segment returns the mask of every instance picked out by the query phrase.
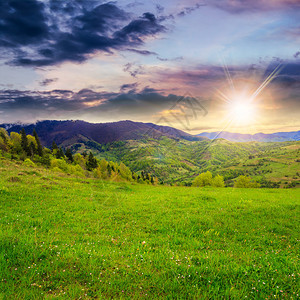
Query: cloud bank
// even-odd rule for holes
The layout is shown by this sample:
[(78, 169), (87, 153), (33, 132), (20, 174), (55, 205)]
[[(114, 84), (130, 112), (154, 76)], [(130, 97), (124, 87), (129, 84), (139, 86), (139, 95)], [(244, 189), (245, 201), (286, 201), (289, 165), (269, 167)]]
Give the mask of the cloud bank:
[(45, 2), (34, 0), (19, 1), (15, 0), (0, 1), (0, 47), (7, 56), (14, 56), (8, 63), (20, 66), (46, 66), (59, 64), (66, 61), (81, 63), (88, 59), (89, 55), (100, 51), (108, 53), (117, 50), (131, 50), (143, 55), (153, 54), (148, 51), (135, 49), (141, 46), (148, 37), (163, 33), (166, 29), (152, 13), (146, 12), (141, 17), (135, 18), (128, 12), (118, 7), (115, 2), (101, 3), (101, 1), (62, 1), (52, 0)]

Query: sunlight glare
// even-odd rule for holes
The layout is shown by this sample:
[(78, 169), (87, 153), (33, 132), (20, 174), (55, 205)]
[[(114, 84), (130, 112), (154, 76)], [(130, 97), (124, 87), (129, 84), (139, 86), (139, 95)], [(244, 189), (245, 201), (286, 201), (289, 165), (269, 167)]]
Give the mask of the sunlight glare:
[(231, 106), (230, 110), (231, 116), (234, 122), (241, 124), (248, 124), (253, 122), (254, 121), (255, 113), (254, 104), (249, 101), (236, 101), (230, 104)]

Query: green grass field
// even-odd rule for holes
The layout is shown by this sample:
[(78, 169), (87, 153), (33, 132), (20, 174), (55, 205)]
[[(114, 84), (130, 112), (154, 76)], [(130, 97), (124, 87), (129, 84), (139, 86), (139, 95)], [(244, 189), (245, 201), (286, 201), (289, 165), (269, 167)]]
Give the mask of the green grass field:
[(300, 189), (253, 189), (170, 187), (108, 182), (92, 179), (77, 178), (41, 168), (29, 168), (3, 159), (0, 163), (0, 299), (107, 299), (111, 298), (128, 299), (150, 298), (148, 299), (298, 299), (300, 294), (299, 277), (299, 217)]

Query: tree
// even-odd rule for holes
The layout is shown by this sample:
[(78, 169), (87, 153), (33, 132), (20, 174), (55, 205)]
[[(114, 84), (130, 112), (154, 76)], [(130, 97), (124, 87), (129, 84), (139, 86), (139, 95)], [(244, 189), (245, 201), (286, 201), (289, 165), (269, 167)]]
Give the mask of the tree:
[(4, 128), (0, 128), (0, 149), (6, 151), (8, 151), (8, 144), (9, 138), (8, 134)]
[(208, 172), (202, 173), (196, 177), (192, 185), (196, 187), (212, 186), (212, 176), (211, 172), (207, 171)]
[(154, 179), (152, 175), (151, 177), (151, 181), (150, 179), (151, 184), (154, 184)]
[(111, 165), (108, 163), (107, 167), (107, 171), (108, 177), (111, 177), (112, 171)]
[(217, 175), (213, 178), (212, 182), (212, 186), (215, 187), (224, 187), (224, 181), (223, 176)]
[(91, 151), (88, 157), (88, 159), (86, 163), (87, 170), (91, 171), (96, 168), (97, 168), (98, 164), (97, 160), (92, 153)]
[(251, 178), (243, 175), (242, 175), (238, 177), (234, 185), (235, 188), (256, 188), (260, 187), (260, 184), (255, 181), (251, 181)]
[(36, 141), (37, 147), (37, 151), (38, 155), (42, 157), (43, 155), (43, 148), (40, 142), (40, 140), (35, 129), (33, 131), (33, 135)]
[(132, 177), (132, 173), (130, 169), (122, 162), (121, 161), (120, 166), (119, 168), (121, 177), (125, 179), (130, 181)]
[(83, 156), (79, 153), (77, 153), (73, 156), (75, 164), (77, 164), (81, 166), (83, 168), (85, 168), (85, 160)]
[(52, 143), (51, 151), (52, 149), (53, 154), (56, 154), (56, 152), (54, 153), (55, 150), (58, 151), (58, 147), (56, 143), (55, 142), (54, 140)]
[(21, 139), (21, 135), (15, 132), (11, 132), (10, 134), (10, 138), (12, 151), (14, 153), (20, 153), (22, 152)]
[(74, 161), (74, 159), (71, 151), (70, 148), (67, 148), (65, 155), (70, 162), (73, 163)]
[(29, 143), (28, 150), (28, 154), (29, 156), (33, 156), (36, 152), (37, 150), (35, 145), (32, 141)]
[(65, 156), (63, 149), (60, 147), (58, 151), (58, 155), (57, 153), (58, 158), (64, 158)]
[(21, 138), (21, 146), (23, 150), (26, 154), (26, 155), (30, 155), (29, 147), (28, 142), (27, 136), (24, 128), (22, 128), (21, 132), (20, 130)]

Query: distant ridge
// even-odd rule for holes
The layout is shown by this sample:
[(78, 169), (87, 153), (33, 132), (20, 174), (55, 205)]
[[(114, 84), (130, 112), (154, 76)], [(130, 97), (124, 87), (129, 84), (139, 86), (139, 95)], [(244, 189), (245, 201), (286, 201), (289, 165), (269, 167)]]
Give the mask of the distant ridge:
[(116, 141), (137, 140), (145, 138), (159, 138), (163, 136), (171, 138), (200, 141), (206, 139), (205, 137), (200, 137), (194, 136), (174, 128), (166, 126), (161, 126), (150, 123), (145, 123), (129, 121), (123, 121), (108, 123), (90, 123), (78, 120), (59, 121), (51, 120), (37, 122), (36, 124), (2, 124), (0, 127), (4, 127), (10, 132), (19, 132), (23, 127), (27, 134), (32, 134), (34, 128), (37, 132), (43, 145), (49, 148), (54, 140), (59, 145), (71, 140), (73, 144), (78, 140), (82, 140), (82, 139), (94, 141), (101, 144), (111, 143)]
[(234, 142), (248, 142), (252, 141), (265, 142), (274, 142), (295, 141), (299, 141), (300, 139), (300, 131), (286, 132), (280, 132), (269, 134), (259, 133), (251, 135), (252, 134), (246, 134), (232, 133), (224, 131), (218, 135), (218, 132), (204, 132), (197, 135), (199, 137), (206, 137), (210, 139), (214, 139), (217, 135), (217, 138), (221, 138)]

